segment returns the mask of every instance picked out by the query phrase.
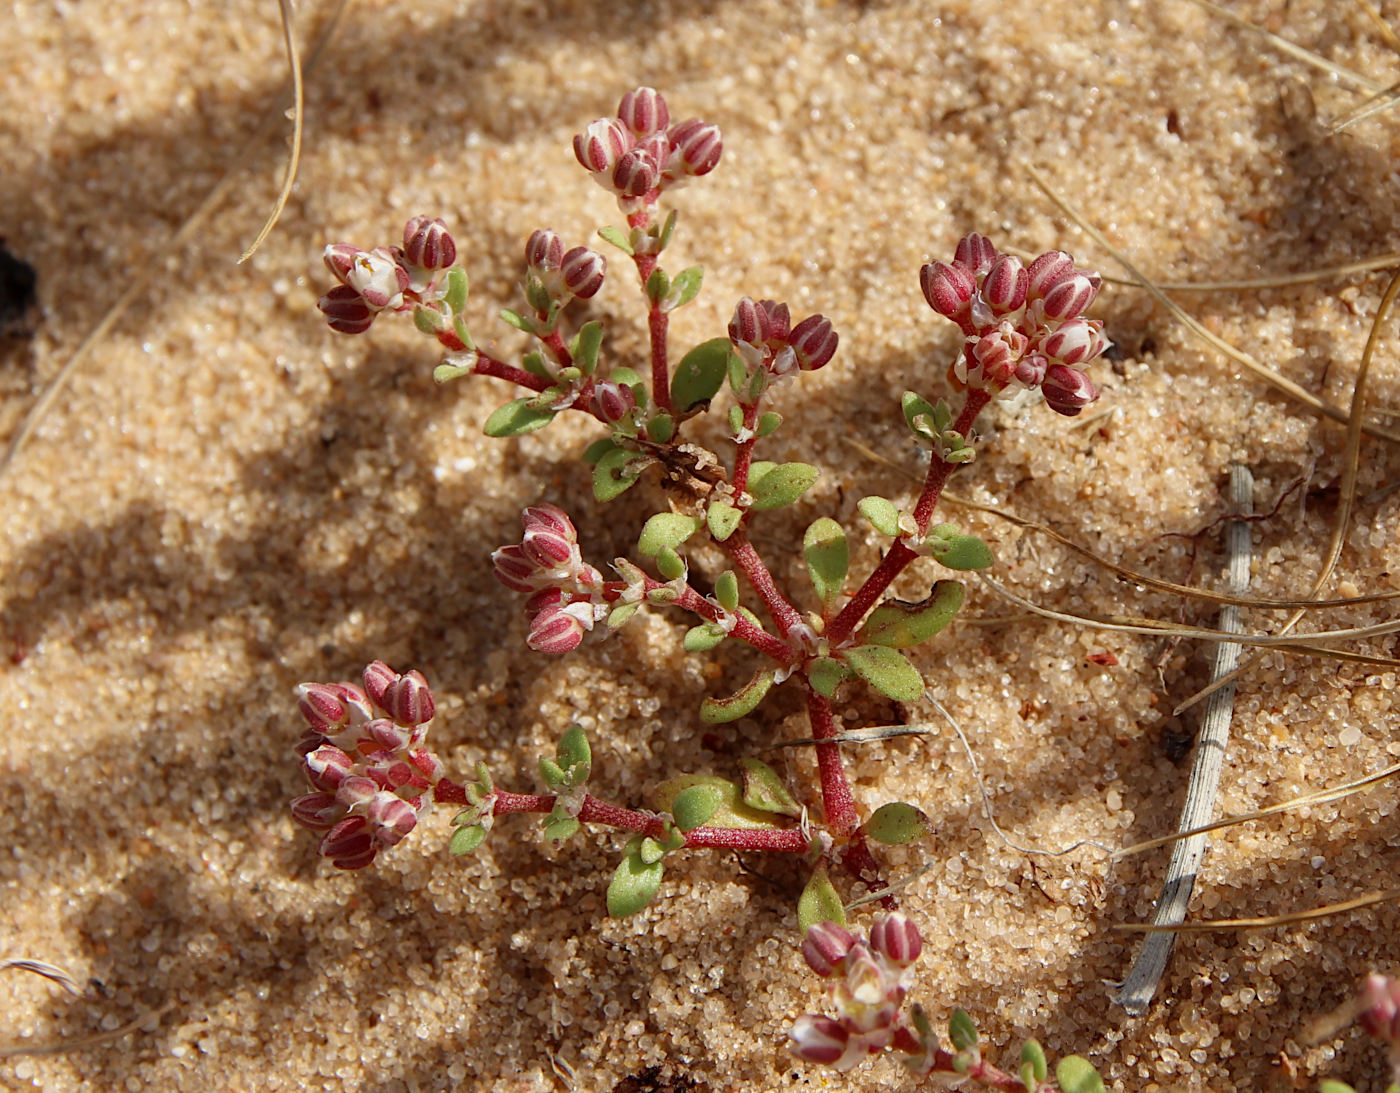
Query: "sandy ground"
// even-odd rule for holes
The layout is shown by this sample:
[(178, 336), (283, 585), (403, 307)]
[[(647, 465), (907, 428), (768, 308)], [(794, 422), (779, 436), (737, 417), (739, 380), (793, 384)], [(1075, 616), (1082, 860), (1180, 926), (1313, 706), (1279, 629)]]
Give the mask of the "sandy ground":
[[(799, 580), (788, 545), (817, 514), (838, 515), (857, 535), (857, 575), (877, 558), (853, 507), (868, 492), (908, 498), (917, 454), (897, 417), (901, 390), (939, 394), (955, 331), (924, 307), (916, 271), (974, 228), (1029, 254), (1057, 245), (1118, 272), (1026, 179), (1032, 163), (1152, 276), (1172, 281), (1249, 277), (1358, 260), (1396, 245), (1395, 114), (1332, 138), (1320, 124), (1358, 104), (1359, 94), (1188, 3), (700, 0), (686, 4), (355, 0), (308, 86), (306, 149), (294, 197), (267, 247), (243, 268), (232, 264), (269, 209), (282, 164), (282, 131), (243, 151), (286, 83), (275, 5), (266, 0), (11, 3), (0, 38), (0, 235), (38, 270), (41, 307), (30, 335), (3, 343), (0, 430), (8, 433), (138, 270), (161, 271), (0, 480), (0, 702), (13, 719), (0, 740), (0, 957), (42, 957), (74, 973), (81, 999), (13, 970), (0, 977), (0, 1041), (35, 1048), (146, 1023), (98, 1044), (0, 1059), (0, 1085), (51, 1090), (594, 1090), (658, 1088), (655, 1067), (698, 1090), (913, 1089), (893, 1064), (868, 1065), (843, 1081), (793, 1063), (782, 1049), (788, 1021), (821, 1001), (795, 950), (793, 864), (701, 854), (672, 869), (655, 906), (625, 923), (602, 917), (602, 893), (621, 838), (591, 832), (551, 855), (526, 820), (502, 821), (477, 859), (446, 857), (447, 811), (365, 873), (335, 874), (286, 813), (297, 786), (294, 683), (348, 677), (372, 657), (422, 669), (439, 691), (435, 743), (456, 773), (484, 758), (507, 787), (534, 789), (534, 762), (572, 719), (593, 734), (599, 793), (641, 804), (650, 784), (683, 769), (732, 773), (737, 755), (762, 754), (810, 785), (810, 758), (768, 748), (807, 731), (791, 694), (709, 738), (698, 729), (697, 699), (748, 674), (742, 653), (682, 662), (679, 620), (659, 613), (560, 662), (525, 653), (519, 600), (488, 578), (486, 554), (518, 536), (521, 506), (548, 499), (575, 512), (594, 562), (620, 555), (662, 494), (645, 486), (603, 513), (572, 458), (593, 434), (572, 423), (513, 443), (486, 441), (479, 424), (510, 392), (487, 380), (434, 387), (435, 348), (398, 323), (356, 340), (331, 336), (315, 315), (324, 242), (389, 243), (409, 214), (439, 212), (453, 225), (473, 278), (474, 329), (505, 354), (523, 341), (492, 316), (512, 299), (525, 235), (545, 225), (580, 243), (617, 212), (572, 160), (569, 137), (640, 82), (724, 128), (726, 157), (715, 175), (677, 195), (683, 222), (671, 265), (704, 264), (707, 292), (675, 322), (678, 348), (716, 335), (739, 295), (770, 296), (831, 317), (843, 340), (834, 364), (781, 396), (789, 420), (773, 449), (828, 468), (807, 501), (756, 531), (784, 582)], [(862, 805), (907, 798), (934, 818), (934, 839), (890, 856), (896, 875), (928, 867), (906, 897), (928, 940), (915, 993), (941, 1020), (960, 1004), (1009, 1066), (1025, 1036), (1093, 1057), (1120, 1090), (1312, 1088), (1326, 1074), (1380, 1089), (1384, 1055), (1354, 1031), (1308, 1040), (1371, 968), (1394, 969), (1392, 905), (1290, 929), (1187, 937), (1148, 1016), (1131, 1020), (1109, 1002), (1134, 946), (1112, 926), (1148, 916), (1166, 858), (1160, 851), (1107, 868), (1097, 849), (1033, 861), (990, 830), (965, 754), (929, 709), (859, 699), (855, 720), (928, 722), (933, 732), (851, 753)], [(1176, 581), (1218, 582), (1225, 467), (1240, 458), (1257, 478), (1256, 592), (1305, 594), (1336, 514), (1343, 434), (1188, 336), (1140, 291), (1107, 287), (1097, 308), (1119, 350), (1099, 371), (1107, 414), (1076, 425), (1039, 410), (987, 419), (987, 447), (956, 489), (1053, 526), (1124, 564)], [(969, 732), (1002, 826), (1020, 843), (1051, 850), (1088, 837), (1114, 846), (1171, 830), (1182, 801), (1197, 714), (1169, 712), (1206, 680), (1208, 650), (1041, 620), (996, 624), (1012, 610), (979, 589), (959, 626), (919, 654), (936, 692)], [(1242, 680), (1220, 808), (1240, 812), (1376, 771), (1400, 755), (1394, 672), (1266, 654)], [(1391, 886), (1397, 831), (1392, 788), (1248, 825), (1216, 839), (1192, 906), (1196, 919), (1283, 913)], [(1382, 284), (1373, 274), (1290, 288), (1180, 296), (1210, 328), (1330, 402), (1346, 404)], [(988, 517), (964, 518), (997, 547), (999, 580), (1048, 606), (1212, 623), (1211, 608), (1138, 592), (1051, 542)], [(1338, 586), (1345, 591), (1400, 587), (1396, 447), (1368, 439)], [(1359, 4), (1269, 0), (1233, 9), (1385, 85), (1398, 66)], [(619, 360), (642, 348), (635, 290), (618, 275), (594, 303)], [(1371, 373), (1373, 406), (1400, 410), (1400, 367), (1388, 336)], [(233, 191), (187, 246), (166, 241), (226, 171)], [(1337, 610), (1313, 627), (1385, 621), (1390, 607)], [(309, 42), (331, 8), (308, 1), (299, 16)], [(933, 574), (922, 569), (899, 588), (916, 599)]]

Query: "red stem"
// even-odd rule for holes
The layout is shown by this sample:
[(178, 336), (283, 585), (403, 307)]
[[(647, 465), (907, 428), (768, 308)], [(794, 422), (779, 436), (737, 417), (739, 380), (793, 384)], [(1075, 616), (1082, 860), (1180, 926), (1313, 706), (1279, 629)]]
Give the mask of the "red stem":
[(669, 387), (668, 336), (669, 315), (654, 303), (650, 309), (648, 319), (651, 349), (652, 395), (659, 410), (669, 413), (673, 410)]
[[(745, 530), (740, 528), (721, 544), (738, 566), (771, 615), (783, 638), (787, 638), (792, 628), (802, 622), (801, 615), (777, 587), (771, 574), (748, 538)], [(788, 662), (793, 658), (790, 651), (786, 656), (778, 658), (782, 664)]]
[[(839, 745), (835, 743), (819, 743), (815, 747), (818, 762), (824, 812), (828, 826), (837, 837), (850, 838), (860, 826), (860, 819), (843, 766)], [(828, 740), (838, 734), (838, 729), (833, 716), (830, 700), (814, 691), (808, 690), (807, 701), (810, 725), (813, 737), (819, 740)]]
[[(756, 626), (740, 615), (729, 635), (742, 641), (768, 656), (781, 665), (787, 665), (796, 661), (797, 653), (784, 642)], [(720, 611), (715, 605), (686, 585), (673, 604), (712, 622), (719, 620)], [(644, 575), (646, 590), (672, 586)]]
[(505, 380), (538, 392), (542, 391), (553, 385), (551, 381), (519, 368), (483, 354), (478, 354), (478, 358), (472, 370), (473, 374), (489, 376)]
[[(737, 450), (732, 480), (734, 489), (738, 494), (746, 491), (752, 460), (752, 455), (757, 437), (752, 437), (740, 443)], [(758, 416), (759, 405), (756, 401), (753, 405), (743, 405), (743, 427), (750, 431), (754, 429)]]

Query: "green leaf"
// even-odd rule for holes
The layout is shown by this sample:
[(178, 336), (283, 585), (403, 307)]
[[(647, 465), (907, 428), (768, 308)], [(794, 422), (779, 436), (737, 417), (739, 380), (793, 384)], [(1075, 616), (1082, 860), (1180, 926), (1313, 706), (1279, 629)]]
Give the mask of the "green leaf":
[(651, 837), (644, 837), (639, 847), (639, 856), (642, 862), (647, 865), (653, 865), (659, 863), (664, 857), (667, 851), (661, 842)]
[(618, 630), (630, 620), (640, 607), (640, 602), (619, 604), (611, 610), (606, 620), (606, 624), (609, 630)]
[(449, 852), (455, 856), (462, 856), (474, 852), (484, 841), (488, 833), (486, 828), (481, 823), (469, 826), (458, 827), (452, 835), (449, 844)]
[(884, 646), (895, 649), (910, 648), (936, 635), (952, 621), (963, 603), (964, 589), (960, 582), (948, 580), (937, 582), (927, 599), (917, 604), (909, 604), (898, 601), (888, 601), (875, 609), (855, 636), (860, 644)]
[(976, 536), (957, 533), (953, 525), (939, 525), (930, 531), (924, 542), (932, 557), (947, 568), (961, 571), (988, 568), (995, 560), (989, 545)]
[(528, 372), (541, 378), (552, 382), (555, 377), (549, 370), (541, 353), (537, 350), (532, 350), (523, 356), (521, 362), (523, 368)]
[(500, 407), (490, 415), (484, 427), (485, 435), (498, 438), (522, 435), (542, 428), (550, 423), (556, 414), (554, 410), (530, 408), (531, 399), (521, 398)]
[(975, 1024), (969, 1015), (963, 1009), (956, 1009), (949, 1019), (949, 1033), (950, 1039), (956, 1051), (961, 1052), (974, 1048), (979, 1043), (979, 1037)]
[(668, 246), (676, 227), (678, 219), (678, 210), (672, 209), (665, 220), (657, 237), (658, 247), (658, 252)]
[(716, 647), (724, 641), (728, 635), (712, 623), (702, 623), (688, 630), (683, 639), (683, 648), (688, 652), (706, 652)]
[(674, 813), (680, 796), (693, 788), (703, 786), (714, 793), (718, 802), (714, 811), (705, 822), (712, 826), (756, 830), (774, 830), (782, 828), (771, 813), (750, 806), (743, 800), (740, 787), (732, 781), (715, 775), (685, 774), (668, 779), (653, 791), (652, 797), (658, 811)]
[(852, 675), (851, 671), (844, 663), (829, 657), (815, 659), (808, 664), (807, 673), (809, 684), (820, 694), (828, 698), (833, 697), (838, 686)]
[(901, 401), (901, 405), (906, 424), (919, 437), (925, 440), (934, 441), (951, 423), (951, 413), (946, 402), (940, 400), (936, 407), (914, 392), (904, 392)]
[(639, 476), (639, 470), (632, 468), (633, 453), (621, 448), (615, 448), (601, 456), (596, 462), (593, 483), (595, 498), (604, 502), (614, 499), (635, 484)]
[(1036, 1040), (1030, 1039), (1022, 1046), (1020, 1074), (1028, 1093), (1037, 1093), (1048, 1074), (1048, 1065), (1043, 1049)]
[[(1355, 1093), (1354, 1088), (1347, 1083), (1331, 1079), (1323, 1079), (1319, 1085), (1319, 1093)], [(1388, 1089), (1392, 1090), (1398, 1087), (1393, 1085)]]
[(598, 230), (597, 234), (602, 238), (629, 256), (634, 256), (634, 251), (630, 243), (628, 233), (616, 226), (608, 225)]
[(649, 276), (644, 286), (649, 302), (658, 306), (670, 290), (670, 279), (661, 267), (657, 266)]
[(737, 437), (741, 432), (743, 428), (744, 414), (743, 408), (737, 405), (731, 405), (728, 411), (727, 418), (731, 435)]
[[(750, 374), (744, 361), (737, 353), (732, 351), (732, 346), (726, 360), (727, 378), (732, 391), (743, 401), (742, 394), (750, 384)], [(733, 416), (731, 412), (731, 422)]]
[(844, 907), (831, 881), (825, 865), (819, 865), (809, 880), (798, 900), (798, 921), (800, 934), (804, 937), (812, 926), (828, 921), (843, 926), (847, 923)]
[(443, 300), (452, 313), (460, 313), (465, 305), (468, 295), (469, 282), (467, 273), (462, 269), (455, 267), (448, 272)]
[(863, 828), (867, 835), (877, 841), (887, 845), (900, 845), (923, 837), (931, 831), (931, 825), (927, 816), (920, 810), (906, 802), (890, 802), (877, 809)]
[(764, 438), (770, 435), (778, 429), (783, 421), (782, 415), (776, 412), (770, 411), (761, 415), (756, 424), (755, 435), (759, 438)]
[(706, 512), (706, 520), (710, 533), (716, 541), (725, 542), (737, 529), (744, 516), (743, 511), (726, 501), (716, 501), (709, 505)]
[(666, 444), (670, 442), (676, 431), (675, 419), (669, 413), (661, 412), (646, 421), (646, 428), (649, 438), (657, 444)]
[(732, 348), (728, 337), (723, 337), (704, 342), (690, 350), (679, 363), (671, 382), (671, 400), (674, 410), (680, 414), (686, 414), (703, 404), (708, 404), (718, 392), (724, 381)]
[(571, 724), (561, 737), (556, 750), (556, 759), (559, 765), (565, 771), (568, 788), (576, 788), (585, 783), (591, 771), (591, 749), (585, 732), (579, 724)]
[(632, 838), (625, 847), (623, 859), (614, 873), (608, 887), (606, 897), (608, 912), (612, 917), (620, 918), (627, 917), (644, 909), (657, 894), (663, 875), (663, 863), (657, 859), (649, 863), (643, 859), (643, 842), (656, 842), (639, 835)]
[(794, 503), (816, 482), (819, 472), (815, 466), (799, 462), (791, 462), (776, 466), (757, 483), (751, 483), (749, 491), (753, 498), (752, 508), (761, 511), (774, 509)]
[(900, 533), (899, 523), (900, 511), (894, 503), (880, 496), (870, 496), (859, 500), (857, 507), (864, 518), (880, 533), (892, 537), (898, 537)]
[(578, 832), (581, 826), (578, 820), (566, 814), (556, 815), (552, 814), (546, 819), (544, 837), (556, 848)]
[(557, 793), (565, 790), (565, 774), (563, 768), (553, 759), (542, 757), (539, 761), (539, 769), (542, 779), (550, 790)]
[(1070, 1055), (1060, 1060), (1056, 1067), (1056, 1077), (1062, 1093), (1104, 1093), (1105, 1088), (1102, 1080), (1087, 1059), (1077, 1055)]
[(635, 387), (643, 381), (641, 375), (632, 368), (624, 366), (618, 366), (613, 369), (608, 377), (611, 381), (624, 386)]
[(703, 268), (697, 265), (682, 270), (671, 282), (669, 289), (661, 303), (662, 311), (670, 312), (684, 306), (695, 299), (701, 289), (703, 277)]
[(777, 772), (769, 765), (755, 758), (745, 757), (739, 759), (744, 787), (743, 802), (752, 808), (797, 819), (801, 817), (803, 811), (786, 788)]
[(715, 581), (715, 596), (720, 605), (725, 611), (733, 612), (739, 607), (739, 589), (737, 577), (733, 570), (725, 570)]
[(596, 321), (591, 321), (584, 324), (572, 341), (570, 349), (574, 362), (585, 375), (592, 375), (595, 370), (604, 332), (602, 325)]
[(660, 574), (668, 581), (673, 581), (682, 579), (686, 576), (687, 568), (685, 563), (676, 551), (669, 547), (662, 547), (655, 556), (655, 564)]
[(591, 443), (582, 454), (582, 458), (586, 463), (596, 464), (607, 452), (623, 450), (610, 438), (605, 437)]
[(537, 335), (536, 325), (531, 319), (507, 307), (500, 312), (500, 318), (508, 324), (530, 335)]
[(677, 826), (682, 832), (688, 832), (709, 822), (723, 802), (723, 792), (713, 785), (703, 784), (696, 784), (678, 793), (672, 803), (671, 811)]
[(418, 304), (413, 310), (413, 322), (418, 331), (431, 336), (445, 327), (446, 320), (442, 312), (435, 308), (430, 308)]
[(810, 524), (804, 535), (804, 555), (810, 580), (824, 609), (828, 609), (841, 593), (849, 563), (849, 552), (846, 534), (839, 523), (828, 517), (823, 517)]
[(896, 701), (913, 703), (924, 693), (924, 682), (917, 670), (896, 650), (880, 645), (862, 645), (843, 650), (841, 656), (854, 671), (877, 691)]
[(707, 698), (702, 702), (700, 714), (702, 722), (709, 724), (727, 723), (748, 715), (758, 706), (772, 686), (773, 680), (770, 672), (760, 669), (745, 686), (733, 695), (724, 699)]
[(677, 513), (666, 512), (653, 515), (647, 521), (638, 540), (638, 550), (644, 557), (654, 557), (664, 548), (676, 549), (705, 524), (702, 519)]
[(433, 378), (436, 383), (442, 384), (472, 373), (475, 365), (456, 365), (443, 363), (435, 367), (433, 371)]

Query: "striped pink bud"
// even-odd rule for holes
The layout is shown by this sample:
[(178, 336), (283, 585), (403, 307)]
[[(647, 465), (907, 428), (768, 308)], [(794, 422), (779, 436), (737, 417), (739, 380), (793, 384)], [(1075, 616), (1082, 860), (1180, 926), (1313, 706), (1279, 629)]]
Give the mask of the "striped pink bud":
[(301, 826), (311, 830), (329, 830), (345, 815), (345, 809), (332, 794), (325, 792), (317, 792), (297, 797), (291, 803), (291, 812), (293, 820)]
[(1019, 258), (1009, 255), (999, 255), (992, 264), (981, 287), (981, 296), (995, 315), (1002, 315), (1018, 309), (1025, 304), (1027, 293), (1028, 276)]
[(537, 588), (534, 579), (538, 569), (534, 562), (525, 556), (519, 543), (499, 548), (492, 553), (493, 573), (497, 580), (513, 591), (524, 593), (534, 592)]
[(1046, 318), (1054, 320), (1076, 320), (1094, 301), (1101, 286), (1101, 278), (1096, 274), (1075, 272), (1052, 287), (1044, 297), (1043, 312)]
[(627, 418), (636, 407), (636, 397), (631, 387), (613, 382), (606, 381), (597, 384), (594, 389), (593, 398), (593, 408), (598, 417), (610, 424), (615, 424)]
[(560, 268), (564, 286), (574, 297), (587, 300), (596, 294), (604, 282), (606, 271), (606, 261), (602, 255), (584, 246), (577, 246), (564, 254)]
[(394, 846), (410, 833), (417, 824), (417, 814), (412, 805), (391, 792), (379, 792), (369, 803), (364, 815), (376, 842), (385, 847)]
[(455, 243), (443, 219), (420, 215), (409, 220), (405, 226), (403, 249), (405, 260), (415, 266), (430, 270), (444, 269), (452, 265), (457, 257)]
[(621, 100), (617, 112), (619, 121), (638, 138), (645, 137), (666, 128), (669, 123), (669, 110), (662, 95), (654, 89), (646, 86), (627, 92)]
[(355, 256), (344, 277), (346, 285), (358, 291), (368, 305), (375, 310), (400, 307), (402, 303), (402, 293), (410, 287), (410, 276), (387, 249), (378, 248), (370, 252), (362, 252)]
[(986, 237), (974, 232), (963, 237), (956, 246), (954, 263), (975, 274), (986, 273), (999, 255), (995, 247)]
[(365, 692), (370, 701), (376, 706), (383, 710), (383, 701), (386, 690), (398, 677), (397, 673), (383, 661), (374, 661), (365, 668), (362, 676)]
[(614, 189), (623, 197), (636, 198), (642, 197), (655, 188), (659, 180), (660, 171), (656, 159), (645, 150), (635, 148), (623, 154), (617, 161), (613, 171), (612, 180)]
[(386, 688), (381, 703), (382, 707), (394, 721), (403, 725), (418, 726), (432, 719), (435, 711), (434, 699), (425, 677), (417, 669), (401, 675)]
[(822, 367), (832, 359), (837, 348), (839, 337), (828, 320), (820, 315), (813, 315), (797, 324), (792, 330), (789, 339), (789, 344), (796, 355), (799, 368), (805, 371), (813, 371)]
[(350, 870), (363, 868), (371, 864), (377, 853), (377, 847), (363, 816), (350, 816), (334, 825), (321, 842), (319, 852), (332, 860), (332, 864), (338, 868)]
[(634, 138), (617, 119), (598, 119), (590, 124), (584, 131), (573, 138), (573, 145), (576, 157), (583, 167), (594, 173), (611, 172), (620, 157), (633, 146)]
[(1062, 364), (1051, 364), (1047, 369), (1041, 390), (1050, 409), (1065, 416), (1076, 416), (1083, 408), (1096, 400), (1099, 395), (1098, 390), (1085, 373)]
[(341, 688), (336, 685), (313, 683), (303, 683), (296, 688), (299, 710), (308, 724), (315, 732), (325, 735), (333, 735), (348, 723), (350, 711)]
[(1075, 273), (1073, 257), (1064, 251), (1050, 251), (1041, 255), (1034, 260), (1028, 270), (1028, 297), (1033, 300), (1042, 299), (1058, 284)]
[(841, 1023), (827, 1015), (801, 1015), (789, 1030), (789, 1049), (792, 1054), (805, 1061), (819, 1065), (833, 1065), (841, 1061), (847, 1052), (851, 1034)]
[(857, 941), (856, 936), (844, 927), (834, 922), (825, 921), (809, 927), (802, 945), (802, 954), (809, 967), (821, 978), (831, 978)]
[(894, 912), (876, 922), (870, 929), (870, 946), (874, 953), (883, 957), (900, 969), (907, 967), (917, 959), (922, 949), (922, 940), (920, 932), (914, 922), (900, 912)]
[(374, 779), (362, 774), (356, 774), (344, 778), (336, 790), (336, 800), (347, 809), (362, 808), (368, 804), (382, 788)]
[(551, 230), (541, 229), (533, 232), (527, 242), (525, 253), (526, 263), (530, 270), (536, 273), (544, 273), (554, 271), (560, 268), (564, 255), (564, 249), (561, 237)]
[(369, 331), (377, 312), (369, 306), (359, 292), (344, 284), (335, 286), (317, 301), (317, 306), (326, 318), (329, 326), (338, 333), (349, 334), (360, 334)]
[(1102, 333), (1102, 325), (1098, 320), (1071, 319), (1041, 338), (1039, 349), (1048, 357), (1062, 364), (1082, 367), (1104, 351), (1108, 344)]
[(976, 281), (971, 272), (961, 266), (935, 261), (922, 267), (920, 274), (920, 285), (926, 300), (934, 311), (953, 320), (963, 314), (976, 291)]
[(304, 771), (313, 787), (324, 792), (334, 792), (354, 768), (354, 763), (349, 754), (342, 749), (333, 745), (325, 744), (306, 755), (303, 761)]
[(340, 283), (346, 284), (348, 275), (357, 257), (365, 252), (362, 248), (346, 243), (326, 245), (323, 255), (323, 262)]
[(682, 174), (694, 177), (702, 176), (713, 170), (719, 163), (723, 150), (722, 137), (719, 128), (697, 119), (689, 119), (671, 128), (669, 135), (673, 153), (667, 165), (673, 168), (678, 163)]

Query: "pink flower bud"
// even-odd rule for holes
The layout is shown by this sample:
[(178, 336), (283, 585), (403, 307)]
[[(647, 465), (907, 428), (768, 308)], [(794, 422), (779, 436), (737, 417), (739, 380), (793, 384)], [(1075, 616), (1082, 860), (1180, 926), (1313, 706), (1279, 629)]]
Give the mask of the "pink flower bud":
[(695, 177), (703, 176), (715, 168), (721, 159), (723, 148), (721, 133), (717, 126), (707, 124), (698, 119), (689, 119), (671, 128), (669, 137), (673, 152), (667, 167), (678, 164), (682, 174)]
[(802, 954), (809, 967), (818, 975), (824, 978), (832, 976), (856, 942), (856, 936), (837, 923), (826, 921), (810, 926), (802, 943)]
[(1083, 366), (1103, 352), (1108, 344), (1102, 333), (1102, 325), (1098, 320), (1071, 319), (1041, 338), (1039, 349), (1052, 360), (1067, 365)]
[(594, 389), (593, 400), (593, 408), (598, 417), (610, 424), (615, 424), (627, 418), (636, 407), (636, 397), (630, 386), (606, 381), (597, 384)]
[(550, 570), (568, 565), (575, 557), (576, 545), (572, 539), (564, 536), (552, 528), (541, 526), (527, 527), (520, 545), (522, 555), (539, 569)]
[(363, 730), (367, 739), (373, 742), (376, 748), (390, 752), (399, 751), (409, 746), (413, 739), (412, 730), (395, 722), (389, 718), (377, 718), (365, 725)]
[(317, 306), (326, 318), (330, 327), (337, 332), (345, 334), (361, 334), (370, 329), (377, 312), (368, 305), (358, 291), (346, 285), (337, 285), (318, 300)]
[(324, 735), (331, 735), (343, 728), (349, 719), (350, 712), (339, 689), (333, 685), (314, 683), (303, 683), (296, 688), (300, 713), (313, 730)]
[(656, 159), (643, 149), (633, 148), (619, 157), (614, 168), (612, 179), (614, 189), (623, 197), (636, 198), (642, 197), (655, 188), (659, 179), (660, 172)]
[(384, 709), (383, 702), (385, 693), (390, 684), (398, 678), (398, 674), (389, 666), (385, 662), (377, 660), (368, 665), (364, 670), (362, 678), (366, 695), (375, 706)]
[(339, 822), (330, 830), (320, 844), (319, 852), (332, 860), (332, 864), (338, 868), (350, 870), (366, 867), (372, 862), (377, 852), (377, 848), (363, 816), (350, 816)]
[(1073, 257), (1062, 251), (1050, 251), (1041, 255), (1034, 260), (1028, 270), (1028, 279), (1027, 292), (1030, 299), (1043, 299), (1049, 291), (1062, 281), (1075, 273)]
[(1049, 362), (1043, 354), (1037, 353), (1031, 353), (1016, 363), (1014, 368), (1013, 377), (1016, 383), (1027, 389), (1039, 387), (1043, 381)]
[(769, 336), (766, 310), (751, 298), (745, 297), (738, 302), (733, 317), (728, 326), (728, 331), (731, 341), (736, 344), (761, 345), (767, 341)]
[(534, 231), (527, 242), (525, 253), (527, 266), (535, 273), (544, 273), (559, 269), (564, 256), (563, 240), (552, 230), (543, 229)]
[(402, 303), (402, 293), (410, 287), (410, 276), (387, 249), (378, 248), (371, 252), (361, 252), (355, 256), (345, 276), (345, 284), (358, 291), (367, 305), (376, 310), (399, 307)]
[(921, 934), (914, 922), (901, 913), (895, 912), (876, 922), (870, 930), (870, 943), (872, 950), (898, 968), (902, 969), (912, 964), (920, 955), (922, 947)]
[(578, 246), (568, 251), (564, 256), (560, 267), (564, 286), (574, 296), (581, 299), (588, 299), (596, 294), (604, 282), (606, 270), (606, 261), (602, 255), (586, 247)]
[(345, 815), (345, 809), (331, 793), (317, 792), (298, 797), (291, 802), (291, 810), (293, 821), (310, 830), (329, 830)]
[(965, 311), (976, 290), (976, 281), (971, 272), (962, 266), (936, 261), (922, 267), (920, 274), (921, 288), (926, 300), (936, 313), (954, 320)]
[(1054, 285), (1044, 297), (1043, 312), (1046, 318), (1054, 320), (1072, 320), (1083, 314), (1095, 299), (1101, 286), (1101, 279), (1098, 275), (1076, 272)]
[(420, 750), (411, 753), (409, 759), (423, 777), (429, 786), (435, 786), (446, 774), (445, 764), (433, 752), (426, 750)]
[(329, 744), (324, 744), (305, 756), (303, 762), (304, 770), (310, 783), (318, 790), (325, 792), (334, 792), (344, 779), (354, 769), (354, 761), (343, 749)]
[(645, 137), (666, 128), (669, 123), (669, 111), (662, 95), (651, 87), (640, 87), (623, 95), (618, 108), (618, 118), (637, 138)]
[(965, 381), (972, 385), (991, 390), (1000, 390), (1011, 382), (1015, 367), (1029, 347), (1029, 339), (1019, 331), (1013, 330), (997, 329), (972, 342), (969, 349), (971, 362), (977, 364), (976, 375), (969, 375)]
[(557, 593), (559, 597), (541, 601), (533, 611), (526, 645), (533, 650), (550, 655), (561, 655), (575, 649), (581, 644), (586, 627), (576, 611), (569, 610), (572, 605), (562, 605), (562, 591), (551, 589), (534, 597), (526, 605), (528, 611), (532, 610), (531, 605), (549, 593)]
[(1047, 404), (1052, 410), (1065, 416), (1076, 416), (1083, 408), (1096, 400), (1100, 393), (1086, 374), (1063, 364), (1054, 363), (1048, 367), (1041, 388)]
[(1000, 254), (992, 264), (982, 285), (981, 296), (996, 316), (1016, 310), (1024, 305), (1027, 293), (1028, 275), (1018, 257)]
[(453, 264), (456, 258), (455, 243), (443, 219), (420, 215), (409, 220), (405, 227), (404, 234), (403, 252), (405, 260), (415, 266), (431, 270), (445, 269)]
[(520, 545), (516, 544), (499, 548), (491, 555), (494, 576), (506, 587), (516, 592), (529, 593), (536, 591), (538, 586), (534, 581), (539, 568), (535, 563), (525, 556)]
[(851, 1034), (841, 1023), (826, 1015), (802, 1015), (794, 1023), (789, 1033), (789, 1050), (796, 1056), (808, 1062), (820, 1065), (833, 1065), (839, 1062), (846, 1054)]
[(575, 135), (573, 142), (575, 154), (582, 166), (594, 173), (610, 172), (621, 155), (633, 146), (633, 137), (617, 119), (598, 119), (590, 124), (583, 133)]
[(381, 705), (394, 721), (404, 725), (420, 726), (433, 718), (435, 708), (433, 696), (425, 678), (419, 671), (414, 670), (400, 676), (385, 689)]
[(789, 343), (796, 355), (800, 370), (813, 371), (823, 366), (831, 360), (836, 350), (839, 339), (829, 320), (820, 315), (813, 315), (799, 323), (791, 331)]
[(357, 257), (364, 253), (363, 249), (347, 243), (328, 244), (323, 253), (323, 262), (340, 283), (346, 284), (348, 275)]
[(963, 237), (956, 246), (954, 263), (975, 274), (984, 274), (999, 255), (995, 247), (986, 237), (974, 232)]
[(417, 814), (413, 806), (393, 793), (379, 792), (369, 804), (365, 812), (365, 817), (376, 841), (386, 847), (396, 845), (413, 830), (417, 823)]
[(336, 799), (344, 808), (353, 810), (367, 805), (382, 788), (374, 779), (364, 775), (356, 774), (344, 778), (336, 789)]

